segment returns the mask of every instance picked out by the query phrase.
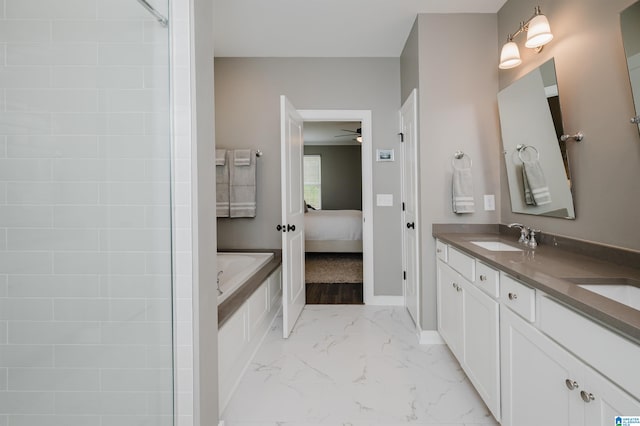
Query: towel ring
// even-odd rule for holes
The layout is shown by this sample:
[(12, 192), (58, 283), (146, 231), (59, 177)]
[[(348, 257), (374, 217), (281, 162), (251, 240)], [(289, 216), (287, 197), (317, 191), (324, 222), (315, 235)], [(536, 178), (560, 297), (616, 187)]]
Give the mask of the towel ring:
[(536, 155), (536, 161), (539, 160), (540, 156), (539, 151), (534, 146), (530, 145), (519, 144), (516, 148), (518, 152), (518, 156), (520, 160), (524, 163), (525, 161), (522, 156), (522, 153), (526, 151), (527, 149), (531, 149), (535, 151)]
[(472, 168), (472, 160), (470, 156), (461, 151), (456, 151), (454, 154), (452, 161), (452, 167), (455, 169), (461, 170), (463, 168), (457, 167), (456, 166), (456, 160), (462, 160), (466, 157), (467, 158), (469, 163), (468, 168)]

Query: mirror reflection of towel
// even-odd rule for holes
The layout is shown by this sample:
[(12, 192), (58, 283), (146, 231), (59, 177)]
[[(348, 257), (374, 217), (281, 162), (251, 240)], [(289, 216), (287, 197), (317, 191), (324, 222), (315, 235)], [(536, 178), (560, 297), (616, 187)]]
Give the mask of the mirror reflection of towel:
[(473, 192), (473, 178), (470, 168), (454, 168), (453, 172), (452, 189), (452, 194), (453, 212), (458, 214), (465, 213), (473, 213), (475, 210)]
[(547, 185), (545, 176), (539, 161), (537, 160), (523, 162), (522, 172), (523, 174), (523, 182), (525, 197), (525, 203), (528, 205), (537, 206), (549, 204), (551, 203), (551, 197), (548, 185)]

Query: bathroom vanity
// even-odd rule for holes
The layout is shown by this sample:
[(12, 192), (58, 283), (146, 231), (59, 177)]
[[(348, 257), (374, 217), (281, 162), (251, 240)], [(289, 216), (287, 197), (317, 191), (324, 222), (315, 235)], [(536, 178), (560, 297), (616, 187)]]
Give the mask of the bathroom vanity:
[(438, 330), (494, 416), (503, 426), (552, 425), (609, 425), (617, 415), (640, 415), (640, 306), (635, 298), (640, 291), (640, 270), (546, 244), (533, 250), (517, 243), (513, 237), (499, 234), (436, 233)]

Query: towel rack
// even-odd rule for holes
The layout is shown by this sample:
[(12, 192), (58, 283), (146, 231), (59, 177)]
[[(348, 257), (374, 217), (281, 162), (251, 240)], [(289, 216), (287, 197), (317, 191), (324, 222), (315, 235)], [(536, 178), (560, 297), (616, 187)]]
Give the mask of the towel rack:
[(535, 146), (522, 144), (517, 144), (516, 149), (518, 152), (518, 156), (520, 160), (524, 163), (525, 161), (522, 156), (522, 153), (526, 151), (528, 149), (532, 149), (536, 154), (536, 161), (539, 160), (540, 156), (539, 152)]
[(455, 169), (459, 169), (456, 165), (456, 160), (462, 160), (466, 157), (467, 158), (469, 163), (468, 168), (472, 168), (472, 160), (470, 156), (462, 151), (458, 150), (454, 154), (452, 161), (452, 167)]

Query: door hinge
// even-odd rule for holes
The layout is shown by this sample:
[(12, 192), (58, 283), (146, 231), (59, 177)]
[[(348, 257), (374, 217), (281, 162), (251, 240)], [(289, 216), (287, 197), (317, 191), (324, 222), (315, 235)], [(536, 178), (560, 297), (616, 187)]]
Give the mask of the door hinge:
[(406, 277), (406, 271), (403, 271), (403, 280), (404, 280), (408, 279)]
[(405, 202), (402, 202), (402, 211), (405, 211)]

